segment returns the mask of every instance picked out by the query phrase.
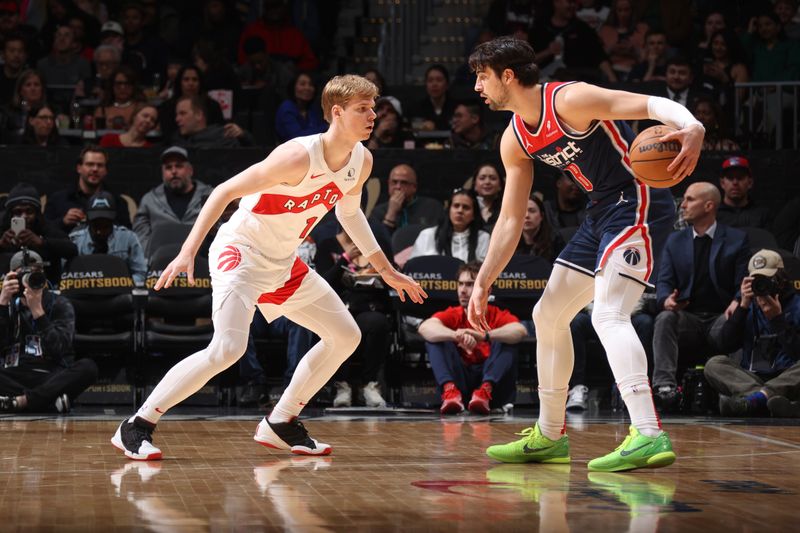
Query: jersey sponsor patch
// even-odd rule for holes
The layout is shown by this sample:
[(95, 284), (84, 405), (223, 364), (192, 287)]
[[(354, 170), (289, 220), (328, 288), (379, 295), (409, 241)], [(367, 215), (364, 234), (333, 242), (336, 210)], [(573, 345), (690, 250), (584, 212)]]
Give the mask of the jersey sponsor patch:
[(220, 254), (218, 260), (218, 271), (227, 272), (232, 270), (239, 266), (242, 258), (241, 253), (234, 245), (227, 245)]
[(288, 213), (300, 213), (317, 206), (323, 206), (329, 211), (342, 196), (342, 192), (334, 182), (330, 182), (313, 192), (305, 196), (293, 196), (277, 194), (262, 194), (252, 210), (252, 214), (269, 215), (274, 215)]

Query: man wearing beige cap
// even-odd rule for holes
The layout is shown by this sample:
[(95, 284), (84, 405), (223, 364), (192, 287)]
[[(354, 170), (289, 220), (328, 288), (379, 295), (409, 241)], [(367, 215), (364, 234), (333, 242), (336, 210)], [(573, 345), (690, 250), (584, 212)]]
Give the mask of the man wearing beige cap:
[(704, 374), (713, 387), (720, 393), (719, 409), (723, 416), (749, 416), (800, 417), (800, 365), (796, 364), (800, 356), (800, 298), (788, 281), (781, 256), (775, 251), (763, 249), (753, 254), (748, 263), (748, 276), (744, 277), (741, 284), (740, 305), (722, 326), (718, 341), (725, 352), (734, 352), (741, 349), (741, 361), (734, 360), (734, 356), (718, 355), (706, 362)]

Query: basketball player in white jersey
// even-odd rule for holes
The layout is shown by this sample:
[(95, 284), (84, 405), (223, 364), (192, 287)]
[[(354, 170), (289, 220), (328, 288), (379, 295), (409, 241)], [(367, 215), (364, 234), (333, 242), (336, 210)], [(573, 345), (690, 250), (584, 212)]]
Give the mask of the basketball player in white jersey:
[(332, 447), (311, 438), (298, 417), (302, 409), (359, 345), (361, 334), (353, 317), (329, 285), (297, 257), (296, 250), (317, 223), (334, 206), (339, 223), (387, 284), (397, 291), (402, 301), (407, 297), (420, 304), (427, 295), (415, 281), (395, 270), (379, 247), (360, 208), (361, 188), (371, 173), (373, 158), (361, 142), (370, 137), (376, 115), (373, 109), (378, 88), (361, 76), (350, 75), (333, 77), (322, 90), (322, 107), (330, 128), (326, 133), (294, 139), (277, 147), (267, 158), (216, 187), (203, 207), (178, 256), (164, 270), (154, 288), (168, 287), (184, 271), (192, 284), (194, 258), (204, 238), (230, 201), (242, 197), (238, 211), (221, 227), (209, 251), (209, 264), (212, 281), (214, 335), (209, 347), (180, 361), (168, 372), (134, 416), (122, 422), (111, 442), (133, 460), (161, 459), (162, 452), (152, 444), (152, 433), (161, 416), (239, 359), (246, 349), (249, 328), (256, 306), (269, 322), (283, 315), (317, 334), (321, 340), (301, 359), (291, 381), (273, 411), (258, 426), (254, 439), (262, 445), (306, 455), (327, 455)]

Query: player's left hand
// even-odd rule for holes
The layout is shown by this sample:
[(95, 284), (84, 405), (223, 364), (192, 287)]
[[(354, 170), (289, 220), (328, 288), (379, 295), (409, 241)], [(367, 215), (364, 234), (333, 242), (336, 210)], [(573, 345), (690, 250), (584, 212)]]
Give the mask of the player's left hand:
[(399, 272), (393, 268), (381, 274), (382, 279), (388, 285), (397, 291), (399, 297), (401, 302), (405, 302), (406, 295), (415, 303), (421, 304), (428, 295), (416, 281), (412, 278)]
[(667, 168), (668, 171), (672, 173), (673, 179), (680, 180), (694, 172), (702, 147), (705, 133), (705, 129), (702, 125), (696, 124), (692, 124), (684, 128), (664, 136), (659, 139), (662, 143), (672, 140), (678, 140), (681, 145), (681, 151)]
[(484, 332), (490, 330), (486, 317), (488, 305), (488, 300), (489, 292), (476, 284), (473, 289), (467, 308), (467, 316), (471, 325), (478, 330)]

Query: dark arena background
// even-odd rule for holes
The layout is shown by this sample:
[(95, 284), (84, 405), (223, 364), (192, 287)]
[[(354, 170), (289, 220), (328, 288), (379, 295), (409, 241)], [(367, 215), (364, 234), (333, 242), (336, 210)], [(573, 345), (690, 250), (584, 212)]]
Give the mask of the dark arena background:
[[(800, 17), (797, 0), (47, 0), (0, 0), (0, 268), (6, 276), (0, 302), (0, 531), (729, 531), (784, 531), (795, 527), (800, 486), (800, 130)], [(446, 328), (443, 311), (459, 312), (464, 262), (483, 259), (500, 209), (505, 176), (498, 143), (512, 115), (487, 108), (466, 60), (476, 45), (507, 34), (531, 43), (543, 83), (577, 80), (616, 90), (667, 98), (687, 107), (707, 130), (695, 172), (670, 189), (675, 201), (674, 249), (655, 251), (662, 258), (631, 320), (646, 351), (655, 407), (678, 457), (670, 467), (622, 472), (589, 472), (587, 462), (612, 450), (628, 435), (629, 416), (592, 323), (590, 304), (569, 325), (576, 360), (566, 403), (571, 462), (565, 464), (501, 463), (485, 455), (487, 446), (517, 440), (539, 415), (535, 330), (530, 318), (559, 253), (586, 217), (587, 191), (569, 174), (535, 160), (533, 189), (517, 252), (494, 285), (490, 303), (509, 312), (519, 332), (513, 340), (431, 336), (424, 320)], [(320, 339), (283, 317), (268, 324), (257, 312), (243, 357), (165, 415), (153, 437), (163, 460), (131, 461), (109, 442), (121, 420), (136, 412), (170, 367), (208, 345), (213, 335), (209, 237), (196, 257), (194, 286), (183, 273), (168, 290), (154, 291), (156, 280), (178, 251), (213, 188), (268, 156), (280, 142), (327, 131), (319, 97), (328, 79), (341, 74), (361, 74), (377, 84), (376, 119), (366, 144), (375, 158), (361, 204), (380, 246), (396, 267), (416, 279), (430, 296), (423, 305), (403, 303), (369, 266), (331, 212), (305, 237), (298, 256), (334, 286), (363, 334), (358, 349), (302, 411), (301, 420), (318, 441), (332, 444), (331, 455), (305, 456), (257, 445), (252, 436), (260, 420), (273, 409), (306, 351)], [(460, 393), (443, 369), (444, 344), (475, 380)], [(489, 351), (508, 353), (501, 386), (485, 377)], [(693, 240), (716, 222), (707, 264)], [(656, 123), (645, 119), (629, 122), (634, 134)], [(9, 280), (24, 278), (28, 289), (10, 290)], [(624, 256), (631, 263), (642, 259), (636, 249)], [(211, 233), (235, 211), (231, 204)]]

